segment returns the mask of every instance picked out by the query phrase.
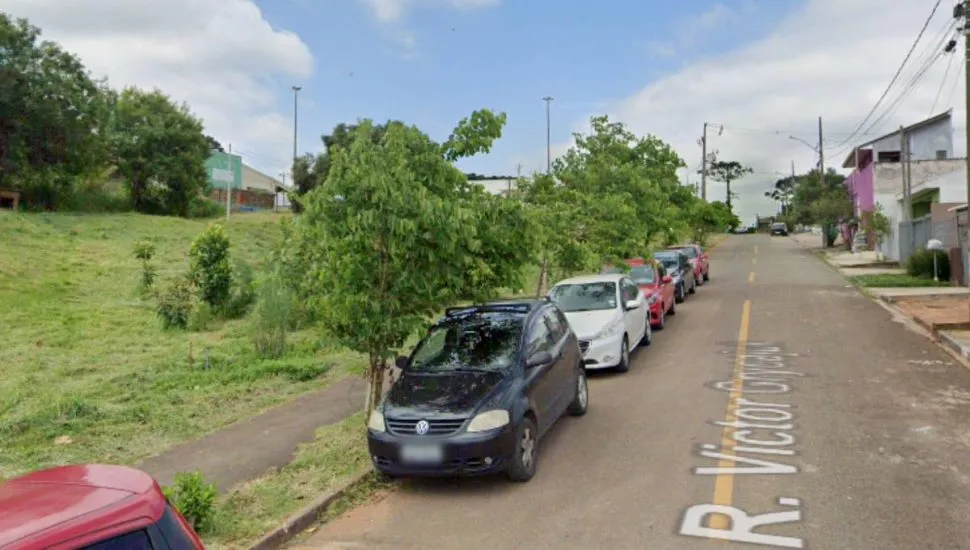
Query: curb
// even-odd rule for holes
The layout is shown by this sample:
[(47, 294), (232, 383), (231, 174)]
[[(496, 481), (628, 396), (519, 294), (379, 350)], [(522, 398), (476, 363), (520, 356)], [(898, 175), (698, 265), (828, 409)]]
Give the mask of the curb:
[(336, 487), (329, 490), (309, 504), (286, 519), (284, 523), (248, 547), (248, 550), (276, 550), (318, 521), (320, 516), (325, 513), (333, 502), (361, 483), (372, 474), (374, 468), (368, 467)]
[(949, 335), (942, 331), (938, 331), (937, 335), (940, 343), (965, 359), (970, 359), (970, 348), (965, 346)]

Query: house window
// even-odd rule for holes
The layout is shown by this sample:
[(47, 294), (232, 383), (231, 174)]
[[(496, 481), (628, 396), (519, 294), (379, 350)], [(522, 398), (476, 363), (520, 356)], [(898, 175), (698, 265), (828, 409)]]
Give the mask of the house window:
[(877, 160), (879, 162), (894, 162), (898, 163), (901, 159), (901, 155), (900, 151), (881, 151), (878, 153)]
[(948, 156), (947, 151), (945, 150), (937, 150), (936, 153), (936, 160), (946, 160)]

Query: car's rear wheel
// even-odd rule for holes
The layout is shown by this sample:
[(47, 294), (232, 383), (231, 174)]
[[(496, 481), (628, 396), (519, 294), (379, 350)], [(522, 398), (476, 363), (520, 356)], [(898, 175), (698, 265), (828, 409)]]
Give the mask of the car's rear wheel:
[(686, 293), (684, 289), (685, 284), (683, 282), (677, 286), (675, 292), (675, 303), (682, 303), (686, 298)]
[(630, 368), (630, 348), (627, 335), (624, 335), (621, 344), (620, 357), (620, 361), (616, 367), (617, 372), (627, 372)]
[(676, 297), (675, 299), (670, 305), (669, 314), (671, 315), (675, 315), (676, 313), (676, 301), (677, 303)]
[(585, 370), (582, 366), (579, 370), (576, 386), (576, 394), (568, 409), (569, 414), (573, 416), (582, 416), (587, 413), (588, 403), (588, 383)]
[(659, 319), (656, 325), (656, 330), (663, 330), (665, 327), (665, 322), (666, 310), (663, 303), (661, 305)]
[(703, 277), (705, 282), (709, 282), (710, 281), (710, 277), (709, 270), (708, 271), (704, 273), (704, 277)]
[(696, 293), (697, 285), (698, 287), (697, 282), (696, 278), (695, 278), (689, 291), (690, 294), (694, 294)]
[(519, 424), (516, 430), (516, 439), (514, 452), (510, 458), (507, 470), (507, 476), (511, 481), (520, 482), (528, 482), (535, 474), (537, 465), (538, 441), (536, 424), (531, 417), (525, 416)]
[(651, 325), (649, 321), (649, 313), (648, 311), (645, 321), (645, 331), (640, 343), (643, 346), (650, 346), (652, 343), (652, 329)]

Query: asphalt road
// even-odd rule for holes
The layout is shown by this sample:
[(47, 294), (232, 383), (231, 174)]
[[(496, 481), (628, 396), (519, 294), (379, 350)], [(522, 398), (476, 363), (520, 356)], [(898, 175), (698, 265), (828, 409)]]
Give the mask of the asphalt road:
[[(538, 475), (528, 484), (512, 484), (501, 478), (458, 481), (411, 481), (378, 502), (359, 508), (316, 530), (301, 546), (322, 549), (468, 550), (535, 549), (720, 549), (727, 547), (855, 550), (970, 548), (970, 372), (921, 335), (893, 320), (890, 313), (852, 288), (837, 273), (788, 237), (732, 236), (712, 254), (712, 281), (681, 306), (651, 347), (636, 352), (630, 373), (592, 376), (589, 413), (583, 418), (564, 418), (542, 444)], [(733, 514), (733, 524), (714, 511)], [(725, 428), (731, 422), (750, 424)]]

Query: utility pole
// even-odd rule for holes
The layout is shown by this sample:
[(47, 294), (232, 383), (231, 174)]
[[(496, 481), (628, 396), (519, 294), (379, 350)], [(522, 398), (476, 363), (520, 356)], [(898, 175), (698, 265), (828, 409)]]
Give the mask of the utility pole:
[(702, 150), (701, 186), (701, 198), (706, 201), (707, 173), (707, 131), (708, 123), (705, 122), (703, 126), (703, 132), (701, 140)]
[(297, 155), (298, 114), (298, 94), (303, 88), (299, 86), (291, 86), (294, 93), (294, 113), (293, 136), (293, 161), (295, 162)]
[(548, 96), (543, 98), (546, 104), (547, 133), (547, 174), (551, 173), (551, 129), (550, 118), (550, 103), (555, 98)]
[(819, 144), (818, 148), (819, 156), (820, 183), (823, 190), (825, 186), (825, 174), (824, 153), (823, 130), (822, 116), (819, 116), (818, 120)]
[[(279, 203), (279, 192), (274, 193), (274, 211), (278, 211)], [(282, 186), (285, 191), (286, 185), (286, 178), (287, 174), (284, 172), (280, 173)]]
[[(905, 160), (908, 152), (908, 145), (905, 131), (905, 127), (901, 125), (899, 130), (900, 138), (900, 169), (902, 178), (904, 211), (903, 214), (903, 220), (908, 223), (911, 221), (911, 205), (910, 188), (907, 176)], [(910, 234), (912, 228), (910, 223)]]
[(230, 219), (231, 209), (231, 196), (232, 186), (234, 182), (233, 160), (231, 142), (228, 146), (227, 161), (229, 179), (228, 179), (226, 187), (226, 215), (227, 223)]

